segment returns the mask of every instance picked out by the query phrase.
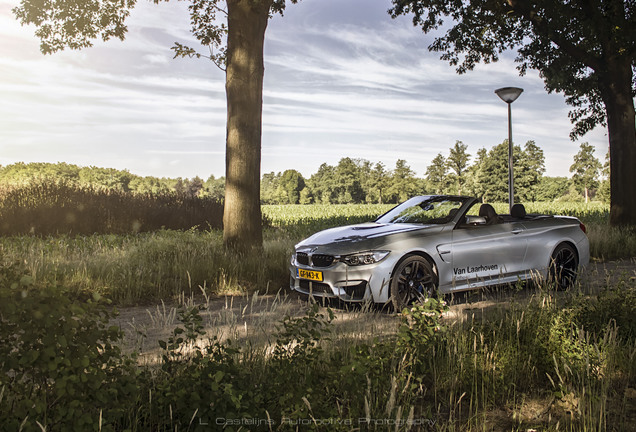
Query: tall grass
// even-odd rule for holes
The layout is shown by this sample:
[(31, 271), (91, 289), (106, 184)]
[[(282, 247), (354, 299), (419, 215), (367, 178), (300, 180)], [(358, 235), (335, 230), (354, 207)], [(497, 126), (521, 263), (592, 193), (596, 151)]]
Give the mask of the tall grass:
[[(540, 294), (530, 304), (523, 306), (513, 303), (508, 308), (491, 310), (484, 319), (478, 315), (470, 315), (464, 320), (450, 323), (443, 341), (430, 350), (420, 366), (426, 377), (419, 407), (427, 406), (443, 426), (440, 430), (526, 430), (533, 429), (589, 431), (624, 430), (632, 423), (623, 417), (634, 403), (624, 399), (623, 394), (636, 383), (636, 369), (633, 362), (636, 351), (635, 339), (620, 331), (614, 320), (595, 320), (597, 331), (590, 332), (583, 326), (580, 310), (590, 299), (564, 301)], [(633, 286), (628, 292), (634, 295)]]
[[(238, 255), (223, 249), (221, 231), (213, 230), (203, 231), (187, 230), (183, 231), (163, 230), (134, 234), (59, 235), (43, 237), (27, 235), (0, 237), (0, 262), (24, 261), (35, 279), (58, 281), (77, 291), (92, 291), (107, 295), (119, 304), (147, 303), (177, 298), (183, 294), (199, 293), (199, 285), (212, 294), (276, 291), (288, 286), (288, 262), (294, 244), (320, 229), (351, 223), (371, 220), (389, 206), (265, 206), (263, 211), (272, 226), (264, 230), (264, 248), (262, 254)], [(636, 256), (636, 232), (593, 222), (587, 224), (592, 257), (599, 259), (623, 258)]]
[(42, 182), (16, 186), (6, 186), (0, 189), (0, 235), (9, 235), (32, 234), (38, 235), (59, 234), (91, 234), (95, 233), (122, 234), (153, 231), (163, 228), (170, 229), (189, 229), (196, 226), (206, 229), (222, 227), (223, 205), (211, 199), (192, 197), (174, 194), (133, 194), (114, 190), (96, 189), (86, 186), (80, 186), (61, 183)]
[(379, 216), (392, 208), (395, 204), (336, 204), (330, 205), (315, 204), (311, 205), (262, 205), (263, 219), (266, 225), (284, 230), (287, 234), (294, 235), (299, 240), (312, 234), (317, 231), (334, 227), (374, 221)]
[[(308, 225), (317, 228), (366, 222), (375, 220), (382, 214), (393, 208), (396, 204), (336, 204), (332, 205), (315, 204), (311, 205), (265, 205), (261, 207), (265, 218), (272, 226), (285, 227), (301, 225)], [(528, 214), (560, 215), (577, 217), (586, 223), (606, 224), (609, 220), (609, 206), (600, 202), (585, 203), (581, 202), (531, 202), (524, 205)], [(505, 214), (509, 212), (507, 203), (492, 203), (498, 214)], [(476, 213), (479, 208), (478, 204), (472, 208)]]
[(589, 223), (587, 226), (587, 233), (590, 243), (590, 253), (592, 257), (602, 260), (606, 260), (636, 257), (636, 228), (632, 227), (612, 227), (606, 224), (598, 223)]
[[(160, 343), (158, 364), (133, 368), (129, 359), (109, 344), (106, 360), (90, 355), (94, 344), (115, 338), (117, 332), (103, 324), (77, 327), (74, 322), (86, 323), (90, 313), (100, 310), (62, 294), (64, 309), (54, 308), (56, 294), (23, 286), (21, 292), (0, 291), (6, 301), (0, 302), (0, 316), (17, 319), (0, 328), (1, 349), (13, 362), (0, 362), (0, 430), (62, 430), (78, 424), (101, 430), (173, 430), (204, 429), (340, 431), (363, 430), (509, 431), (516, 430), (585, 431), (628, 431), (636, 423), (636, 338), (628, 325), (636, 304), (636, 284), (628, 279), (606, 289), (614, 292), (588, 298), (574, 294), (557, 297), (539, 288), (529, 302), (472, 308), (459, 320), (445, 315), (446, 305), (435, 299), (395, 316), (397, 332), (379, 338), (372, 333), (351, 339), (345, 322), (335, 319), (340, 312), (309, 304), (303, 316), (281, 316), (276, 324), (267, 327), (263, 346), (243, 342), (239, 337), (225, 340), (205, 335), (201, 310), (194, 304), (179, 310), (180, 325)], [(25, 335), (38, 334), (42, 355), (18, 353)], [(82, 362), (56, 360), (69, 357), (69, 345), (80, 351)], [(355, 313), (355, 320), (376, 320), (377, 311)], [(22, 286), (28, 283), (19, 275), (5, 280)], [(103, 370), (109, 373), (108, 386), (98, 381)], [(59, 331), (71, 327), (72, 340)], [(77, 378), (78, 370), (87, 375), (87, 381)], [(30, 377), (46, 378), (41, 382), (30, 381)], [(617, 306), (616, 297), (626, 300)], [(51, 362), (59, 367), (51, 372)]]
[(199, 285), (214, 294), (239, 294), (256, 291), (264, 292), (270, 287), (273, 292), (289, 284), (287, 265), (293, 240), (283, 237), (266, 236), (263, 253), (259, 255), (241, 255), (225, 250), (222, 244), (222, 233), (218, 231), (179, 231), (161, 230), (156, 232), (131, 235), (53, 236), (46, 237), (18, 236), (0, 239), (0, 261), (9, 262), (22, 261), (35, 281), (54, 281), (76, 292), (95, 292), (106, 295), (118, 304), (128, 305), (174, 299), (184, 294), (200, 293)]

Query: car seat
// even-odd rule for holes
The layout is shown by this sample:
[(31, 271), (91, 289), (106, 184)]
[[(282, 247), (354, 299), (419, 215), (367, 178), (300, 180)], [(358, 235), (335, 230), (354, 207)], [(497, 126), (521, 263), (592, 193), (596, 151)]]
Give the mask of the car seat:
[(479, 216), (486, 218), (486, 225), (492, 225), (497, 224), (501, 222), (499, 218), (492, 205), (488, 204), (481, 204), (479, 212)]

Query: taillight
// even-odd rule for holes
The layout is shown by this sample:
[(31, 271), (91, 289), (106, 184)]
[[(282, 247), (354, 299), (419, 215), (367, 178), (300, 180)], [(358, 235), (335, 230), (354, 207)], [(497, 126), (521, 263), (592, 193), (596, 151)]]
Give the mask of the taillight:
[(579, 224), (581, 230), (585, 233), (587, 233), (587, 231), (586, 226), (582, 223)]

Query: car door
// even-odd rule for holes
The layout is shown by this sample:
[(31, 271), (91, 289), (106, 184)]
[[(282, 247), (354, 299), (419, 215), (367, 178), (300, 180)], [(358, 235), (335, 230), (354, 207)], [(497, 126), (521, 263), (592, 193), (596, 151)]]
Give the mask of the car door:
[(492, 225), (468, 226), (459, 226), (452, 231), (452, 243), (440, 246), (438, 250), (444, 261), (451, 263), (450, 285), (448, 289), (462, 289), (487, 285), (498, 282), (508, 282), (526, 271), (524, 263), (528, 244), (525, 227), (520, 222), (504, 222)]

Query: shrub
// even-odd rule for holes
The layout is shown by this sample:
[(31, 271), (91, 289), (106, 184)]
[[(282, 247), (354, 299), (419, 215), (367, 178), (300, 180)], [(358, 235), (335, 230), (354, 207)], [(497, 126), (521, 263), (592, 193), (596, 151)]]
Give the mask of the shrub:
[(60, 288), (49, 286), (36, 287), (28, 276), (16, 265), (0, 267), (0, 430), (117, 430), (117, 424), (126, 423), (131, 402), (135, 403), (137, 391), (133, 360), (122, 353), (116, 344), (122, 336), (119, 328), (107, 326), (111, 315), (106, 304), (98, 296), (88, 299), (73, 298)]
[(632, 343), (636, 341), (636, 319), (634, 319), (634, 311), (636, 311), (636, 284), (623, 280), (617, 284), (609, 286), (603, 290), (593, 299), (579, 302), (575, 315), (576, 320), (582, 328), (589, 332), (601, 335), (610, 323), (615, 323), (618, 332), (618, 336)]
[(236, 419), (252, 416), (255, 409), (254, 400), (258, 401), (258, 394), (254, 395), (250, 390), (252, 382), (249, 375), (249, 369), (240, 364), (238, 357), (240, 350), (231, 346), (231, 342), (221, 343), (215, 338), (202, 347), (197, 343), (197, 339), (205, 334), (201, 324), (202, 319), (197, 307), (179, 311), (179, 318), (184, 326), (175, 328), (172, 335), (168, 340), (158, 342), (163, 350), (161, 368), (150, 382), (149, 399), (143, 404), (147, 409), (144, 415), (146, 424), (153, 430), (160, 430), (168, 425), (170, 430), (188, 429), (191, 425), (212, 428), (217, 427), (217, 419), (225, 418)]

